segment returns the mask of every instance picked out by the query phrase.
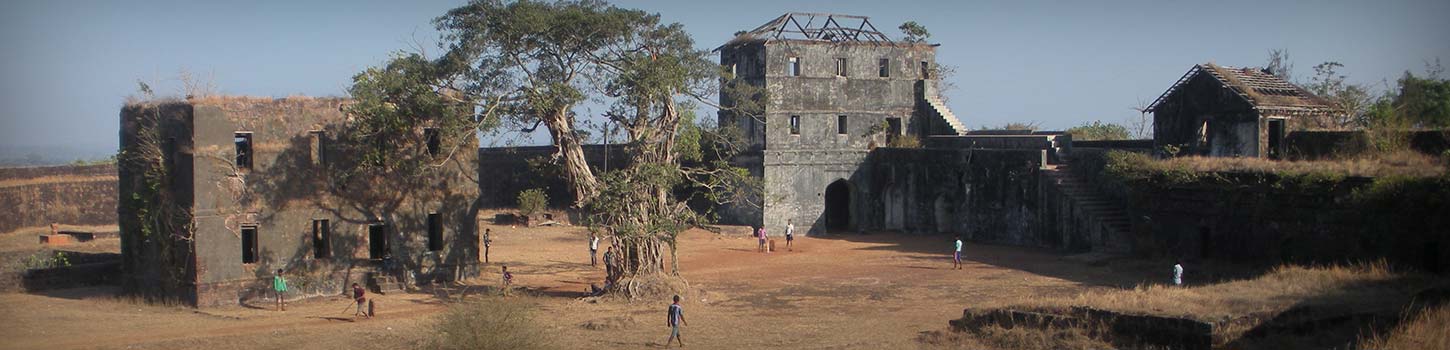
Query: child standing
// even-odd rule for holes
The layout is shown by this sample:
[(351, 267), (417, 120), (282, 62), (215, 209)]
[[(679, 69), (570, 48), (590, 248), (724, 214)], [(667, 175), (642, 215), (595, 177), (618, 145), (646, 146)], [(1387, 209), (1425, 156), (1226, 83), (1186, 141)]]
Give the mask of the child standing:
[(591, 234), (589, 248), (591, 263), (591, 267), (597, 266), (597, 254), (599, 239), (598, 235), (594, 234)]
[(281, 269), (277, 269), (273, 281), (273, 288), (276, 294), (276, 303), (280, 311), (285, 311), (285, 304), (284, 295), (287, 290), (287, 284), (286, 279), (282, 276), (283, 270)]
[(489, 264), (489, 252), (491, 245), (491, 229), (486, 229), (483, 238), (483, 242), (485, 250), (484, 254), (485, 264)]
[(788, 251), (793, 251), (792, 242), (793, 244), (793, 238), (794, 226), (792, 220), (788, 219), (787, 225), (786, 227), (785, 234), (787, 245)]
[(506, 296), (508, 295), (511, 288), (512, 280), (512, 274), (507, 270), (507, 266), (502, 266), (502, 283), (503, 295)]
[(763, 225), (759, 227), (758, 226), (756, 234), (758, 238), (758, 252), (766, 252), (766, 243), (767, 237), (765, 228)]
[(962, 265), (961, 263), (963, 243), (959, 235), (958, 234), (955, 241), (954, 262), (953, 269), (961, 269)]

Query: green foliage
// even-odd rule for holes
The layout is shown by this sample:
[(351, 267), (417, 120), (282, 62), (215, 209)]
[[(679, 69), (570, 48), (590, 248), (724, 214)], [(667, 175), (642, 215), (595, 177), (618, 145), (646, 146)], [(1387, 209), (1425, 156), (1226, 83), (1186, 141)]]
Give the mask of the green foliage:
[(929, 39), (931, 35), (924, 26), (914, 21), (907, 21), (898, 27), (905, 36), (904, 41), (912, 43), (925, 43), (927, 39)]
[(72, 265), (65, 253), (60, 251), (49, 252), (47, 251), (43, 251), (27, 256), (24, 265), (27, 270), (56, 268), (59, 267), (70, 267)]
[(914, 135), (897, 135), (897, 136), (890, 138), (887, 147), (896, 148), (921, 148), (922, 145), (920, 139)]
[(548, 197), (545, 191), (539, 188), (535, 188), (522, 191), (517, 196), (517, 204), (521, 214), (525, 216), (530, 216), (545, 209), (548, 204)]
[(348, 90), (355, 103), (347, 106), (346, 111), (355, 118), (341, 134), (335, 146), (345, 150), (339, 154), (359, 154), (359, 162), (346, 164), (369, 168), (385, 169), (392, 174), (408, 176), (417, 173), (424, 164), (431, 163), (432, 158), (421, 156), (426, 149), (421, 134), (423, 128), (436, 128), (439, 132), (441, 147), (450, 153), (461, 145), (470, 144), (477, 131), (486, 131), (496, 126), (496, 119), (484, 119), (480, 122), (473, 119), (473, 103), (452, 93), (452, 88), (443, 85), (441, 79), (447, 72), (446, 68), (417, 54), (397, 53), (385, 66), (369, 68), (353, 77), (353, 84)]
[(425, 339), (427, 349), (455, 349), (459, 350), (490, 349), (516, 349), (523, 350), (552, 348), (549, 336), (543, 332), (543, 328), (535, 322), (532, 307), (515, 300), (501, 299), (482, 300), (453, 305), (428, 328), (434, 332)]
[(1408, 71), (1398, 81), (1398, 92), (1380, 99), (1369, 108), (1369, 118), (1372, 122), (1384, 125), (1391, 125), (1407, 128), (1443, 128), (1450, 127), (1450, 80), (1439, 78), (1435, 76), (1418, 77)]
[(1037, 122), (1012, 122), (996, 127), (981, 126), (978, 130), (1018, 130), (1035, 131), (1040, 127)]
[(1326, 99), (1337, 108), (1344, 112), (1340, 115), (1323, 117), (1315, 119), (1306, 119), (1295, 125), (1324, 129), (1331, 129), (1361, 127), (1367, 124), (1365, 116), (1372, 102), (1372, 97), (1368, 88), (1362, 85), (1347, 82), (1345, 75), (1339, 73), (1338, 69), (1344, 67), (1340, 63), (1331, 61), (1322, 63), (1313, 67), (1315, 74), (1306, 88), (1315, 94)]
[(1093, 140), (1125, 140), (1130, 138), (1130, 134), (1127, 128), (1121, 125), (1109, 123), (1103, 123), (1100, 121), (1092, 121), (1094, 122), (1067, 129), (1066, 133), (1071, 134), (1074, 140), (1088, 141)]

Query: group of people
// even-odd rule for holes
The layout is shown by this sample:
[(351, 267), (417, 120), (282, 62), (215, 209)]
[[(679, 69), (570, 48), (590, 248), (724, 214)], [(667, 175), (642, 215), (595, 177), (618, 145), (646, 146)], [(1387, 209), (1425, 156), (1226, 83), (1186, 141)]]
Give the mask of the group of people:
[[(758, 240), (758, 252), (765, 252), (767, 253), (771, 251), (771, 247), (767, 247), (768, 236), (765, 226), (759, 226), (754, 228), (754, 235)], [(793, 251), (793, 244), (795, 228), (792, 221), (788, 219), (787, 224), (785, 229), (786, 247), (788, 251)]]
[[(283, 275), (283, 269), (277, 269), (272, 281), (272, 289), (274, 290), (276, 298), (276, 306), (279, 311), (285, 311), (285, 295), (288, 290), (287, 280)], [(364, 316), (368, 318), (372, 318), (372, 311), (370, 307), (365, 311), (364, 306), (367, 301), (365, 289), (361, 287), (358, 283), (352, 283), (351, 286), (353, 298), (356, 304), (356, 310), (353, 317)]]

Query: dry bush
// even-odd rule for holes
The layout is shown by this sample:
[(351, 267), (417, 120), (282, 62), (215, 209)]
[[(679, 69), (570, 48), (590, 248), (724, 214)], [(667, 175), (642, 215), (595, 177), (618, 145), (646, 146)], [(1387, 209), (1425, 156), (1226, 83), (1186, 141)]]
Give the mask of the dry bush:
[(1405, 320), (1387, 334), (1377, 334), (1369, 336), (1360, 346), (1365, 349), (1384, 349), (1388, 350), (1405, 349), (1450, 349), (1450, 304), (1426, 309), (1411, 319)]
[(455, 304), (445, 313), (438, 318), (432, 328), (436, 333), (428, 336), (426, 349), (546, 349), (551, 347), (541, 327), (534, 322), (530, 305), (517, 299), (485, 298), (485, 299)]
[(1186, 317), (1211, 322), (1250, 314), (1275, 313), (1295, 304), (1310, 302), (1343, 305), (1373, 303), (1388, 295), (1408, 295), (1414, 292), (1411, 285), (1400, 282), (1402, 276), (1391, 271), (1385, 262), (1345, 266), (1307, 267), (1290, 265), (1280, 266), (1257, 278), (1193, 287), (1176, 287), (1168, 285), (1139, 285), (1133, 289), (1098, 293), (1083, 293), (1068, 299), (1044, 299), (1039, 306), (1085, 306), (1116, 311)]
[(1201, 157), (1180, 157), (1163, 160), (1157, 164), (1165, 169), (1186, 169), (1204, 172), (1244, 172), (1273, 173), (1283, 175), (1299, 175), (1315, 173), (1325, 173), (1349, 176), (1377, 177), (1394, 175), (1416, 177), (1433, 177), (1445, 174), (1446, 168), (1442, 159), (1412, 151), (1367, 154), (1361, 157), (1335, 160), (1289, 161), (1255, 158)]

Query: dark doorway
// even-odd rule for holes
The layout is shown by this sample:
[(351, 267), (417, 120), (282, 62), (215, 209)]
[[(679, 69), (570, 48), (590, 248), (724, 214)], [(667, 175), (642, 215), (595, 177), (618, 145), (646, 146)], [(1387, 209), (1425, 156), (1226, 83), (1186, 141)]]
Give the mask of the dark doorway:
[(849, 229), (850, 223), (850, 207), (851, 195), (849, 185), (846, 180), (838, 180), (827, 186), (824, 194), (825, 208), (825, 220), (826, 228), (832, 230), (844, 230)]
[(242, 226), (241, 229), (242, 251), (242, 262), (245, 264), (250, 264), (257, 263), (259, 256), (258, 241), (257, 232), (258, 230), (256, 226)]
[(369, 224), (369, 247), (370, 259), (382, 259), (390, 254), (387, 239), (387, 228), (386, 224), (379, 223)]
[(1284, 119), (1268, 119), (1268, 142), (1267, 149), (1268, 157), (1274, 159), (1278, 159), (1282, 157), (1283, 150), (1282, 149), (1284, 134)]

